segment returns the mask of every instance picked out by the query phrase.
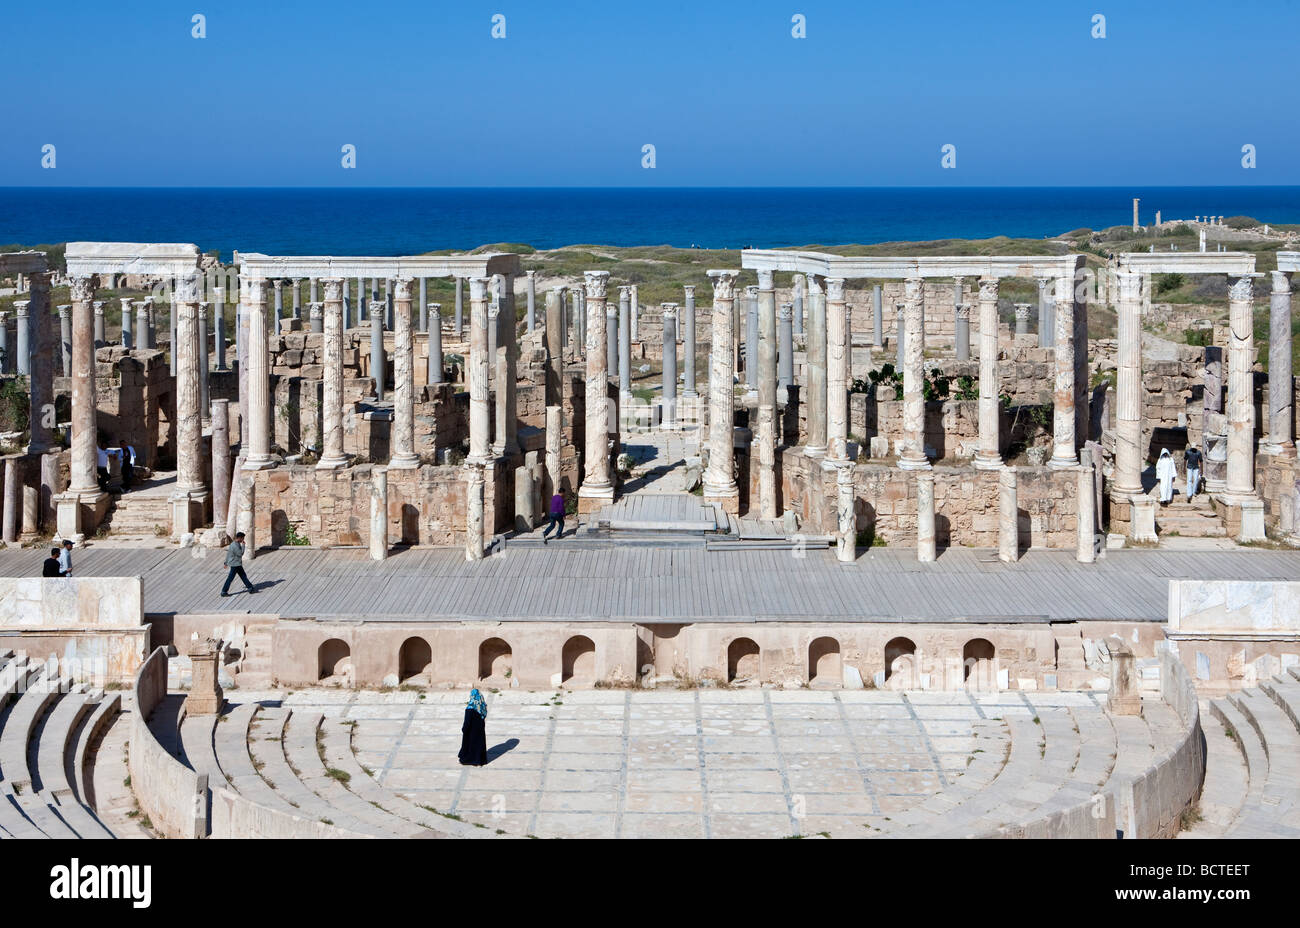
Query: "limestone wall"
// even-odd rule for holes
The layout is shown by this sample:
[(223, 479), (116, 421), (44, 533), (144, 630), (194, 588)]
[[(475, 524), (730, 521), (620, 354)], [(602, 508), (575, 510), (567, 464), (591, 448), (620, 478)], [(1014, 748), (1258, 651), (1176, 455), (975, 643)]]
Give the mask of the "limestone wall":
[(1206, 635), (1291, 637), (1300, 643), (1300, 583), (1272, 580), (1169, 580), (1169, 628), (1171, 632)]
[(73, 629), (139, 628), (142, 623), (142, 577), (74, 577), (68, 578), (0, 577), (0, 629)]
[[(175, 382), (164, 354), (161, 350), (129, 351), (119, 346), (107, 346), (96, 350), (96, 422), (108, 446), (116, 447), (122, 441), (133, 447), (145, 466), (156, 470), (164, 460), (174, 461), (176, 449), (175, 406)], [(70, 386), (64, 386), (64, 392), (70, 392)]]
[(136, 677), (134, 688), (134, 710), (131, 714), (130, 745), (128, 763), (132, 789), (142, 810), (156, 829), (169, 838), (201, 838), (207, 834), (207, 775), (195, 773), (170, 754), (149, 729), (147, 719), (167, 695), (167, 656), (165, 648), (158, 648), (146, 660)]

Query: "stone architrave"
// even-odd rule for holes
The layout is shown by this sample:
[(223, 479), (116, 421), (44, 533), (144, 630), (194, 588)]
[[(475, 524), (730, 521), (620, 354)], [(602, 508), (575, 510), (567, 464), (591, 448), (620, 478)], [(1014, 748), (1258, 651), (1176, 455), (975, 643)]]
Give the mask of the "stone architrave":
[(849, 346), (848, 311), (845, 299), (845, 281), (841, 278), (827, 278), (826, 283), (827, 387), (826, 415), (827, 421), (827, 460), (836, 463), (847, 461), (848, 411), (848, 356)]
[(348, 462), (344, 450), (343, 405), (343, 296), (347, 281), (341, 278), (324, 278), (324, 294), (322, 347), (323, 363), (322, 406), (322, 453), (316, 468), (326, 470), (342, 467)]
[(1049, 466), (1057, 468), (1078, 466), (1075, 435), (1075, 328), (1074, 323), (1073, 278), (1060, 276), (1056, 281), (1056, 295), (1050, 316), (1055, 327), (1053, 418), (1053, 448)]
[(1018, 482), (1016, 468), (1004, 466), (999, 471), (999, 505), (998, 509), (999, 527), (999, 560), (1008, 563), (1016, 562), (1019, 558)]
[(583, 480), (579, 488), (579, 512), (584, 514), (593, 512), (614, 499), (614, 489), (610, 471), (609, 446), (608, 381), (605, 324), (605, 305), (609, 273), (605, 271), (584, 272), (586, 305), (585, 447)]
[(1143, 492), (1141, 477), (1142, 463), (1142, 391), (1140, 274), (1122, 270), (1117, 276), (1119, 293), (1116, 304), (1118, 320), (1118, 348), (1115, 420), (1115, 460), (1111, 489), (1112, 499), (1124, 504)]
[(224, 527), (228, 521), (231, 483), (231, 468), (229, 418), (229, 399), (214, 399), (211, 404), (211, 458), (212, 474), (213, 526)]
[(925, 375), (924, 366), (925, 336), (924, 331), (924, 280), (920, 278), (908, 278), (905, 282), (905, 360), (903, 370), (903, 446), (898, 467), (905, 469), (925, 469), (931, 466), (925, 452), (924, 441), (925, 417), (924, 382)]
[(756, 291), (758, 334), (757, 350), (755, 358), (758, 396), (757, 419), (757, 449), (759, 485), (759, 517), (765, 519), (777, 519), (776, 450), (776, 411), (778, 383), (776, 306), (773, 273), (769, 270), (759, 270), (758, 275), (759, 284)]
[(1087, 462), (1078, 468), (1076, 490), (1078, 503), (1077, 524), (1077, 544), (1076, 559), (1081, 563), (1094, 563), (1096, 556), (1095, 536), (1096, 514), (1096, 504), (1094, 476), (1089, 455)]
[(1275, 455), (1295, 453), (1293, 430), (1294, 400), (1291, 299), (1290, 279), (1288, 273), (1273, 271), (1271, 277), (1269, 340), (1269, 430), (1267, 438), (1261, 444), (1261, 451)]
[(442, 339), (441, 303), (428, 303), (427, 307), (428, 317), (428, 359), (427, 382), (432, 385), (440, 384), (445, 382)]
[(661, 303), (663, 351), (662, 384), (662, 427), (666, 429), (674, 429), (678, 428), (677, 393), (677, 317), (678, 303)]
[(394, 294), (394, 399), (393, 444), (388, 467), (394, 469), (411, 469), (419, 466), (419, 457), (415, 450), (414, 435), (414, 338), (412, 322), (412, 286), (415, 280), (410, 277), (400, 277), (395, 281)]
[(852, 563), (856, 555), (856, 511), (855, 504), (854, 467), (852, 463), (847, 461), (834, 464), (836, 472), (837, 528), (836, 546), (837, 560), (841, 563)]
[(492, 456), (490, 445), (491, 413), (489, 394), (489, 371), (487, 293), (489, 281), (486, 277), (470, 278), (470, 349), (467, 375), (470, 397), (470, 452), (467, 460), (478, 465), (478, 481), (480, 504), (479, 558), (483, 555), (481, 534), (483, 473), (481, 468)]
[(917, 519), (917, 556), (919, 562), (926, 563), (936, 561), (935, 485), (933, 471), (922, 471), (917, 473), (917, 482), (916, 486), (918, 514)]
[(683, 399), (688, 400), (693, 405), (698, 397), (696, 386), (696, 319), (695, 286), (685, 286), (685, 301), (682, 322), (684, 377)]
[(1226, 488), (1225, 497), (1231, 504), (1257, 499), (1254, 487), (1254, 444), (1255, 410), (1253, 399), (1253, 281), (1252, 276), (1243, 276), (1231, 287), (1229, 295), (1229, 314), (1230, 340), (1228, 349), (1227, 406), (1226, 410), (1228, 427)]
[(244, 470), (267, 469), (275, 464), (270, 452), (270, 421), (271, 409), (269, 387), (269, 361), (266, 296), (266, 279), (245, 278), (241, 275), (241, 302), (244, 307), (247, 324), (246, 355), (248, 372), (247, 387), (248, 409), (246, 418), (248, 433), (247, 451), (244, 456)]
[(728, 513), (739, 514), (739, 492), (734, 473), (734, 400), (733, 384), (735, 304), (735, 286), (739, 270), (708, 270), (713, 287), (709, 385), (709, 454), (707, 466), (702, 479), (704, 499)]
[(819, 458), (825, 456), (827, 448), (827, 312), (825, 295), (822, 286), (822, 279), (810, 273), (807, 277), (809, 312), (807, 335), (807, 443), (803, 452), (810, 457)]
[[(372, 473), (370, 492), (369, 556), (371, 560), (385, 560), (388, 554), (388, 477), (386, 468), (374, 467)], [(409, 307), (409, 277), (408, 280), (408, 309)]]
[(968, 361), (970, 352), (970, 317), (972, 306), (968, 303), (960, 303), (955, 308), (955, 337), (956, 341), (955, 348), (957, 361)]

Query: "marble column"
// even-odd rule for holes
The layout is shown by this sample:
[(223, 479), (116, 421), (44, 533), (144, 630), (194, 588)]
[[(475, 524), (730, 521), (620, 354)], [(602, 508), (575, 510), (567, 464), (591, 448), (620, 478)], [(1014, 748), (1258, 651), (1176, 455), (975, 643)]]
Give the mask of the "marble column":
[(727, 513), (738, 514), (739, 492), (734, 473), (734, 400), (733, 385), (735, 284), (740, 271), (728, 270), (708, 270), (713, 288), (709, 385), (709, 412), (708, 463), (702, 480), (704, 500), (718, 506)]
[(835, 465), (836, 477), (837, 527), (836, 550), (837, 561), (841, 563), (852, 563), (856, 555), (856, 519), (854, 473), (853, 463), (841, 462)]
[(95, 301), (93, 305), (94, 333), (94, 341), (96, 348), (106, 344), (105, 330), (104, 301)]
[(121, 303), (121, 344), (127, 350), (133, 350), (135, 346), (133, 327), (133, 312), (132, 301), (128, 298), (122, 298)]
[(546, 406), (545, 417), (545, 455), (546, 474), (548, 482), (542, 497), (547, 501), (547, 510), (549, 514), (549, 500), (552, 495), (563, 492), (563, 485), (560, 462), (563, 436), (562, 425), (562, 407), (556, 405)]
[(1027, 303), (1014, 303), (1015, 323), (1015, 336), (1022, 336), (1028, 334), (1028, 321), (1031, 309), (1031, 304)]
[(60, 323), (61, 363), (61, 376), (66, 377), (71, 376), (72, 355), (72, 327), (71, 304), (61, 304), (57, 308)]
[(926, 563), (936, 561), (935, 485), (933, 472), (929, 471), (918, 472), (916, 488), (917, 498), (917, 557), (919, 562)]
[(499, 388), (504, 398), (504, 432), (505, 438), (504, 455), (516, 455), (520, 450), (517, 438), (517, 364), (519, 353), (519, 343), (517, 335), (517, 316), (515, 303), (513, 275), (504, 275), (501, 314), (503, 326), (499, 336), (504, 345), (501, 362)]
[(213, 526), (224, 529), (229, 517), (229, 503), (231, 483), (231, 465), (229, 423), (229, 399), (218, 399), (211, 402), (210, 415), (212, 423), (211, 434), (211, 466), (212, 474)]
[(197, 523), (192, 522), (191, 495), (205, 495), (202, 429), (201, 381), (198, 360), (198, 323), (199, 297), (197, 276), (177, 279), (173, 305), (177, 319), (177, 334), (172, 350), (177, 359), (177, 473), (176, 494), (173, 498), (174, 535), (179, 536), (193, 530)]
[(441, 303), (428, 303), (427, 308), (429, 317), (428, 338), (428, 363), (427, 382), (432, 385), (441, 384), (445, 382), (442, 341), (441, 308)]
[(793, 382), (793, 335), (794, 303), (780, 303), (777, 319), (777, 363), (778, 389), (783, 393)]
[(197, 353), (200, 396), (200, 409), (202, 419), (205, 425), (210, 422), (210, 392), (209, 369), (208, 330), (208, 315), (210, 304), (206, 302), (200, 302), (197, 306), (196, 321)]
[[(170, 373), (174, 378), (177, 374), (177, 338), (178, 316), (174, 293), (169, 303), (168, 311), (169, 319), (169, 339), (168, 352), (170, 360)], [(271, 332), (278, 331), (278, 321)]]
[(374, 382), (375, 395), (377, 402), (382, 402), (385, 397), (386, 365), (384, 342), (384, 306), (377, 298), (373, 298), (369, 304), (370, 352), (370, 374)]
[(216, 356), (216, 371), (227, 371), (226, 356), (226, 336), (225, 327), (226, 305), (226, 291), (222, 288), (216, 288), (214, 306), (214, 341)]
[(1000, 451), (1000, 413), (998, 359), (998, 302), (999, 282), (997, 278), (985, 277), (979, 280), (980, 352), (978, 415), (978, 449), (973, 462), (976, 469), (991, 470), (1003, 466)]
[(805, 279), (803, 275), (794, 275), (792, 289), (792, 336), (802, 336), (804, 332), (805, 290)]
[(810, 457), (823, 457), (827, 451), (827, 318), (825, 294), (822, 288), (823, 279), (809, 273), (807, 277), (809, 312), (806, 349), (807, 355), (807, 442), (804, 453)]
[(758, 286), (745, 286), (746, 328), (744, 362), (746, 387), (751, 391), (757, 391), (759, 374), (758, 367), (759, 320), (758, 301)]
[(387, 470), (380, 467), (373, 467), (371, 477), (370, 500), (369, 556), (371, 560), (385, 560), (388, 554), (388, 491)]
[(394, 402), (393, 439), (389, 467), (393, 469), (409, 469), (419, 467), (419, 457), (415, 450), (414, 435), (414, 355), (412, 317), (412, 286), (415, 280), (409, 276), (396, 279), (393, 294), (394, 302)]
[(313, 301), (308, 303), (308, 331), (312, 334), (323, 334), (323, 304), (318, 301)]
[(1141, 275), (1128, 271), (1121, 271), (1117, 276), (1119, 292), (1116, 304), (1118, 345), (1115, 421), (1115, 460), (1112, 478), (1111, 496), (1114, 500), (1128, 505), (1132, 496), (1143, 493), (1141, 474), (1143, 465), (1142, 440)]
[(897, 372), (901, 373), (905, 366), (906, 349), (905, 345), (906, 339), (905, 304), (896, 303), (896, 357), (895, 368)]
[(302, 298), (301, 288), (302, 278), (294, 278), (292, 281), (293, 290), (292, 291), (292, 318), (297, 319), (302, 319), (301, 308), (301, 296)]
[(874, 284), (872, 290), (873, 312), (873, 346), (878, 348), (883, 346), (883, 297), (881, 284)]
[(395, 280), (387, 280), (385, 283), (385, 290), (383, 299), (384, 309), (384, 329), (391, 332), (394, 328), (395, 301), (394, 296), (395, 284)]
[(157, 313), (155, 304), (152, 298), (146, 298), (141, 305), (144, 319), (144, 328), (147, 333), (147, 349), (158, 350), (157, 329)]
[(1232, 503), (1256, 499), (1254, 484), (1254, 445), (1255, 411), (1253, 396), (1252, 356), (1254, 352), (1253, 331), (1253, 276), (1243, 276), (1229, 290), (1229, 336), (1226, 416), (1228, 422), (1226, 496)]
[(689, 401), (692, 407), (698, 397), (696, 389), (696, 321), (695, 286), (685, 286), (685, 302), (682, 320), (684, 376), (683, 399)]
[(963, 292), (964, 276), (954, 276), (953, 281), (954, 326), (955, 332), (956, 312), (963, 302)]
[(1074, 270), (1073, 291), (1070, 298), (1074, 335), (1075, 447), (1081, 450), (1090, 435), (1091, 415), (1091, 394), (1089, 378), (1089, 350), (1087, 290), (1084, 268)]
[(925, 344), (923, 313), (924, 309), (924, 279), (910, 278), (905, 281), (905, 360), (903, 370), (903, 448), (898, 465), (905, 469), (922, 469), (931, 467), (925, 452), (924, 348)]
[(631, 296), (631, 286), (619, 286), (619, 319), (620, 323), (618, 353), (618, 367), (620, 390), (620, 401), (626, 409), (630, 405), (631, 394), (630, 379), (630, 360), (631, 336), (629, 327), (631, 314), (630, 306)]
[(92, 276), (71, 278), (72, 312), (70, 320), (72, 326), (71, 345), (72, 408), (71, 415), (71, 471), (69, 492), (98, 493), (97, 472), (97, 441), (95, 367), (93, 339), (92, 302), (99, 278)]
[(631, 341), (636, 342), (641, 341), (639, 330), (639, 285), (631, 285), (631, 292), (630, 314), (631, 322)]
[(955, 309), (955, 344), (956, 360), (961, 361), (969, 361), (970, 353), (970, 315), (972, 306), (968, 303), (961, 303)]
[(455, 298), (453, 324), (453, 330), (457, 340), (463, 339), (464, 332), (463, 325), (463, 286), (465, 278), (461, 277), (456, 277), (455, 290)]
[(1049, 288), (1053, 280), (1047, 276), (1035, 278), (1039, 290), (1037, 311), (1038, 325), (1037, 329), (1038, 335), (1038, 347), (1043, 348), (1053, 347), (1053, 334), (1048, 321), (1049, 312), (1048, 305), (1051, 298)]
[[(488, 310), (488, 328), (489, 383), (496, 382), (498, 378), (497, 364), (499, 349), (500, 321), (500, 306), (498, 301), (494, 299), (489, 299)], [(500, 435), (501, 429), (496, 433)]]
[(589, 271), (584, 273), (587, 305), (586, 318), (585, 464), (583, 480), (579, 489), (579, 507), (582, 514), (593, 512), (615, 497), (610, 474), (609, 447), (608, 385), (605, 344), (605, 308), (608, 271)]
[[(481, 460), (467, 459), (464, 470), (467, 487), (465, 552), (467, 561), (477, 561), (483, 559), (485, 466)], [(486, 278), (471, 278), (471, 342), (475, 336), (474, 301), (473, 292), (476, 281), (482, 280), (486, 289)], [(484, 297), (484, 309), (481, 326), (486, 329), (486, 306)], [(481, 353), (486, 357), (486, 340), (481, 347)], [(484, 379), (483, 384), (485, 391), (487, 385)]]
[(826, 285), (827, 376), (827, 461), (847, 462), (849, 356), (848, 309), (845, 300), (845, 281), (841, 278), (827, 278)]
[(490, 439), (491, 415), (489, 392), (489, 367), (487, 297), (488, 277), (470, 277), (470, 348), (467, 375), (470, 397), (470, 452), (467, 460), (478, 465), (479, 509), (480, 528), (478, 542), (481, 558), (482, 484), (483, 477), (481, 465), (491, 459)]
[(418, 280), (418, 289), (419, 293), (418, 298), (419, 330), (427, 333), (429, 324), (427, 294), (427, 278), (421, 277)]
[(274, 462), (270, 452), (270, 433), (271, 401), (269, 387), (269, 357), (266, 298), (267, 280), (255, 278), (246, 278), (241, 275), (241, 303), (245, 308), (247, 327), (245, 351), (248, 371), (247, 386), (248, 407), (247, 412), (248, 440), (243, 468), (247, 470), (257, 470), (272, 467)]
[[(29, 276), (28, 304), (15, 303), (20, 319), (25, 305), (30, 313), (27, 328), (19, 324), (19, 332), (27, 332), (30, 351), (27, 368), (29, 375), (29, 424), (30, 438), (27, 454), (42, 454), (57, 450), (53, 435), (53, 429), (56, 423), (54, 389), (54, 338), (50, 310), (50, 272), (40, 272)], [(27, 355), (20, 342), (20, 360)], [(92, 460), (97, 460), (97, 455), (92, 455)]]
[(324, 278), (324, 296), (322, 348), (323, 362), (322, 406), (322, 453), (316, 468), (323, 470), (334, 469), (345, 465), (347, 461), (344, 451), (343, 412), (343, 296), (348, 282), (341, 278)]
[(545, 401), (547, 407), (559, 406), (562, 401), (563, 344), (564, 338), (564, 296), (560, 288), (554, 287), (546, 294), (545, 311), (545, 336), (546, 358)]
[(318, 294), (318, 285), (317, 278), (314, 277), (309, 279), (309, 303), (316, 303), (320, 302)]
[(677, 318), (678, 303), (661, 303), (662, 319), (663, 356), (662, 375), (662, 427), (666, 429), (674, 429), (678, 427), (677, 405)]
[(276, 279), (271, 281), (273, 289), (273, 313), (272, 320), (269, 330), (269, 334), (273, 336), (279, 334), (281, 328), (280, 323), (283, 317), (283, 291), (284, 279)]
[(340, 296), (342, 308), (342, 327), (345, 331), (351, 327), (351, 314), (350, 283), (344, 278), (340, 288)]
[(255, 509), (256, 501), (256, 475), (242, 467), (235, 477), (236, 493), (236, 531), (244, 533), (246, 549), (245, 560), (255, 559), (257, 550)]
[(527, 332), (532, 333), (535, 329), (535, 315), (536, 285), (535, 270), (526, 270), (527, 286), (527, 305), (526, 312)]
[(1294, 409), (1294, 388), (1292, 354), (1292, 331), (1290, 279), (1287, 273), (1274, 271), (1271, 275), (1272, 287), (1270, 301), (1268, 396), (1269, 400), (1269, 432), (1261, 445), (1261, 450), (1273, 455), (1294, 453), (1295, 447), (1292, 425)]
[(618, 349), (619, 337), (619, 320), (620, 306), (611, 301), (606, 303), (606, 335), (607, 357), (607, 370), (611, 376), (616, 376), (619, 368), (619, 353)]
[(16, 320), (16, 360), (13, 366), (16, 373), (22, 375), (30, 375), (31, 352), (31, 329), (30, 300), (22, 300), (13, 302)]
[(12, 373), (12, 359), (8, 334), (8, 312), (0, 312), (0, 373)]
[(1056, 468), (1077, 466), (1079, 462), (1076, 448), (1075, 431), (1075, 330), (1073, 314), (1073, 278), (1060, 276), (1055, 283), (1056, 292), (1052, 311), (1049, 316), (1055, 328), (1053, 414), (1053, 448), (1049, 466)]
[(759, 282), (756, 292), (757, 340), (754, 355), (758, 397), (755, 443), (757, 447), (759, 494), (758, 516), (763, 519), (776, 519), (779, 514), (777, 510), (776, 459), (776, 409), (778, 382), (777, 339), (777, 315), (773, 271), (760, 269), (757, 274)]
[(1077, 469), (1076, 493), (1078, 502), (1077, 529), (1077, 543), (1076, 560), (1081, 563), (1094, 563), (1096, 558), (1095, 534), (1096, 514), (1096, 501), (1093, 469), (1090, 461)]
[(21, 476), (22, 458), (12, 455), (3, 462), (4, 468), (3, 525), (1, 538), (6, 546), (13, 546), (17, 544), (21, 519), (23, 481)]
[(999, 504), (998, 508), (999, 528), (999, 560), (1008, 563), (1016, 562), (1019, 557), (1019, 526), (1017, 473), (1015, 468), (1003, 466), (999, 471)]

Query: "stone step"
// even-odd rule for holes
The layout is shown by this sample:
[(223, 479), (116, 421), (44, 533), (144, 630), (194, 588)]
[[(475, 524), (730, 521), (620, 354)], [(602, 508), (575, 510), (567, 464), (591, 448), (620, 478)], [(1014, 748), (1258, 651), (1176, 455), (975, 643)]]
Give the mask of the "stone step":
[(24, 812), (19, 804), (19, 798), (8, 783), (0, 781), (0, 831), (13, 838), (48, 838), (49, 836), (32, 822)]
[(256, 702), (235, 705), (228, 714), (226, 722), (219, 725), (214, 734), (215, 751), (225, 778), (233, 790), (253, 803), (291, 815), (300, 815), (300, 810), (294, 807), (276, 792), (274, 783), (260, 775), (253, 759), (253, 743), (256, 738), (279, 737), (279, 732), (269, 734), (275, 729), (254, 724), (260, 708)]
[(88, 805), (93, 805), (92, 791), (87, 777), (89, 763), (99, 747), (99, 742), (121, 712), (121, 696), (117, 693), (110, 693), (103, 696), (82, 723), (75, 734), (76, 746), (72, 763), (73, 781), (72, 785), (78, 800)]
[(1187, 830), (1180, 832), (1177, 837), (1181, 839), (1213, 838), (1222, 836), (1238, 815), (1246, 796), (1249, 774), (1240, 749), (1228, 735), (1224, 725), (1219, 717), (1209, 712), (1202, 712), (1201, 719), (1206, 759), (1205, 774), (1199, 802), (1200, 821)]
[(1280, 676), (1273, 680), (1261, 682), (1260, 689), (1271, 698), (1290, 720), (1295, 727), (1300, 731), (1300, 681), (1291, 683), (1291, 678)]
[(1258, 806), (1252, 811), (1251, 819), (1257, 826), (1266, 827), (1273, 836), (1300, 837), (1300, 735), (1291, 719), (1261, 690), (1244, 690), (1229, 697), (1254, 729), (1268, 758), (1268, 768)]
[(1247, 769), (1247, 790), (1238, 815), (1224, 834), (1230, 836), (1251, 836), (1254, 826), (1251, 817), (1252, 812), (1259, 807), (1263, 793), (1263, 786), (1268, 774), (1268, 757), (1256, 732), (1242, 712), (1228, 699), (1211, 701), (1211, 715), (1218, 719), (1223, 726), (1228, 737), (1234, 741), (1242, 756)]

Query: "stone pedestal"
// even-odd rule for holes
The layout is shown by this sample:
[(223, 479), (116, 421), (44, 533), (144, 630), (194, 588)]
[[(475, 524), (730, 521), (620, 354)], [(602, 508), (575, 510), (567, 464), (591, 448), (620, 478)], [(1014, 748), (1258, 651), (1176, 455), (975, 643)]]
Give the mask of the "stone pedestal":
[(386, 469), (377, 467), (373, 469), (370, 490), (370, 510), (369, 555), (371, 560), (385, 560), (388, 554), (388, 485)]
[(1107, 702), (1107, 706), (1111, 714), (1119, 716), (1140, 716), (1142, 712), (1135, 656), (1128, 643), (1118, 636), (1110, 636), (1105, 640), (1110, 654), (1110, 685)]
[(1237, 542), (1253, 542), (1266, 540), (1264, 505), (1262, 500), (1256, 499), (1250, 499), (1230, 504), (1231, 508), (1240, 508), (1240, 529), (1236, 538)]
[(933, 562), (936, 558), (935, 492), (933, 472), (919, 472), (916, 485), (918, 513), (917, 522), (917, 553), (918, 561), (924, 563)]
[(1154, 544), (1158, 543), (1158, 537), (1156, 531), (1156, 500), (1138, 493), (1130, 498), (1130, 537), (1133, 542)]
[(1018, 478), (1014, 468), (1004, 466), (999, 473), (999, 506), (998, 510), (999, 526), (999, 559), (1005, 563), (1013, 563), (1019, 560), (1019, 551)]
[(219, 713), (224, 702), (224, 695), (219, 680), (219, 669), (221, 650), (217, 641), (207, 638), (192, 644), (188, 656), (191, 662), (191, 685), (185, 701), (185, 716), (190, 717), (215, 715)]

